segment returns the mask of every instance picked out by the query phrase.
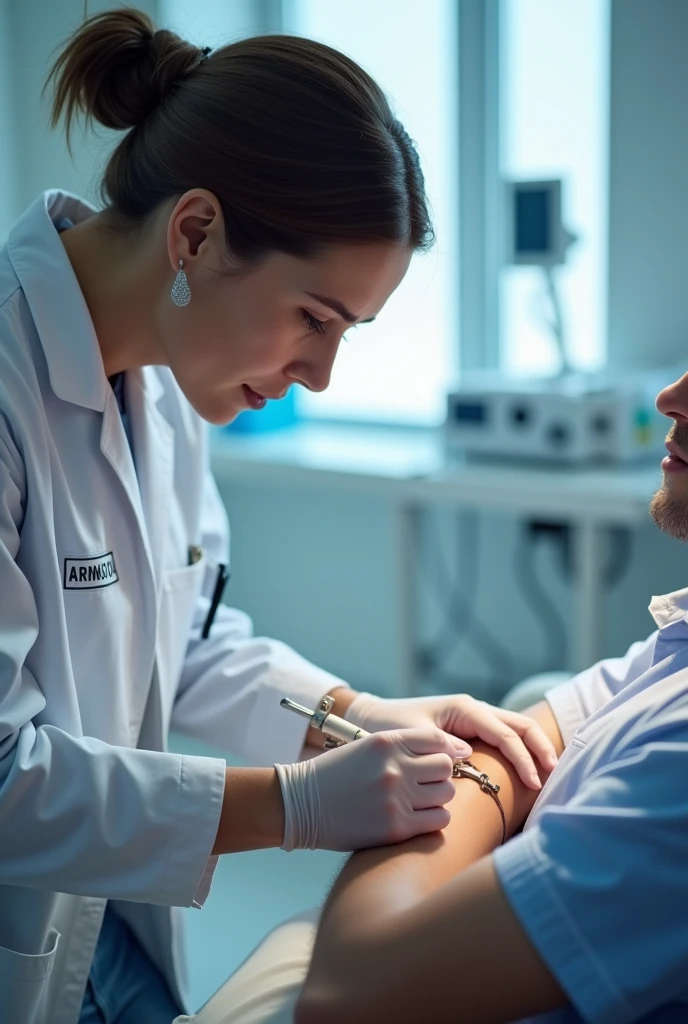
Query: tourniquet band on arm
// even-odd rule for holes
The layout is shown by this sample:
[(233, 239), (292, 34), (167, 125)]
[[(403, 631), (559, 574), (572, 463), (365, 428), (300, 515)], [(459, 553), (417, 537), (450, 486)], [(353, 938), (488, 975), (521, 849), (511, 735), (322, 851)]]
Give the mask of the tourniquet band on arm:
[(491, 783), (487, 774), (479, 770), (475, 765), (468, 761), (458, 761), (454, 764), (452, 774), (454, 778), (467, 778), (471, 779), (479, 784), (481, 789), (492, 797), (498, 808), (500, 814), (502, 825), (502, 837), (499, 845), (504, 844), (506, 838), (507, 828), (505, 812), (498, 794), (500, 789), (499, 785), (495, 783)]

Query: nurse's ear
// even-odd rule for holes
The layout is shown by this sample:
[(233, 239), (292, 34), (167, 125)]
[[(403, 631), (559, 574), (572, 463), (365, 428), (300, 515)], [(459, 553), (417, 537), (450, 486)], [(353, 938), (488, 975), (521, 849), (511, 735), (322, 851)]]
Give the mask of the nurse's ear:
[(192, 273), (201, 265), (207, 269), (220, 272), (225, 262), (226, 244), (224, 217), (218, 200), (212, 192), (202, 189), (194, 189), (186, 192), (178, 200), (169, 217), (167, 229), (167, 249), (170, 265), (176, 275), (181, 259), (186, 273)]

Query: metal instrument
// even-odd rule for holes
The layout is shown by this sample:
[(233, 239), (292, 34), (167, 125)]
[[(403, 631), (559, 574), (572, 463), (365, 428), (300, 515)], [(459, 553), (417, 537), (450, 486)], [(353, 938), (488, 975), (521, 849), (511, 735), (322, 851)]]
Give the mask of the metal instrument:
[(283, 698), (280, 702), (280, 706), (309, 719), (311, 727), (319, 730), (327, 737), (326, 748), (331, 748), (366, 737), (369, 733), (350, 722), (331, 713), (335, 700), (328, 695), (322, 699), (317, 709), (313, 711), (287, 698)]

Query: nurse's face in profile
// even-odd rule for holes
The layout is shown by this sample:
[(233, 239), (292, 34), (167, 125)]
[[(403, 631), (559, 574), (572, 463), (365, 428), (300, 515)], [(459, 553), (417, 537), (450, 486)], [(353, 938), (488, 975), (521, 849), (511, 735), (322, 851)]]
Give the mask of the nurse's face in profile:
[[(224, 221), (219, 203), (211, 193), (195, 189), (161, 211), (157, 226), (166, 229), (166, 283), (157, 301), (154, 318), (160, 362), (169, 366), (189, 402), (206, 421), (225, 425), (245, 409), (260, 407), (264, 398), (281, 398), (294, 383), (315, 391), (326, 390), (342, 335), (354, 325), (375, 318), (408, 269), (412, 253), (410, 247), (391, 243), (333, 244), (316, 257), (301, 258), (278, 252), (271, 253), (254, 266), (233, 268), (228, 254)], [(191, 299), (187, 307), (175, 307), (169, 294), (181, 258), (191, 291)]]

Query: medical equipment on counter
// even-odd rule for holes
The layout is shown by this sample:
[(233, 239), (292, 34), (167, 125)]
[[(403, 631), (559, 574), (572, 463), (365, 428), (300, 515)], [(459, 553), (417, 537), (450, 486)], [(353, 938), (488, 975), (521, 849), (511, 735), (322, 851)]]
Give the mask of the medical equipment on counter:
[(309, 718), (311, 727), (319, 730), (327, 737), (326, 748), (331, 748), (366, 737), (370, 734), (352, 723), (330, 713), (335, 701), (330, 695), (323, 697), (317, 710), (313, 711), (287, 698), (283, 698), (280, 702), (281, 707), (303, 716)]
[(492, 371), (476, 371), (465, 376), (458, 389), (448, 395), (445, 434), (447, 449), (450, 453), (553, 461), (573, 464), (597, 462), (624, 463), (661, 452), (670, 422), (655, 409), (657, 393), (681, 375), (674, 367), (622, 373), (573, 373), (553, 378), (509, 378)]
[(682, 374), (666, 368), (615, 373), (584, 373), (573, 370), (567, 356), (564, 318), (553, 269), (565, 263), (568, 249), (577, 237), (563, 225), (563, 184), (562, 179), (505, 181), (505, 212), (504, 265), (534, 266), (542, 270), (552, 310), (550, 326), (559, 358), (559, 373), (550, 377), (526, 378), (510, 377), (495, 371), (478, 371), (466, 374), (455, 391), (448, 395), (445, 431), (448, 452), (511, 459), (517, 458), (571, 464), (599, 462), (624, 463), (661, 452), (669, 423), (655, 408), (656, 393)]
[(507, 230), (505, 241), (504, 264), (541, 267), (552, 312), (552, 318), (549, 324), (559, 359), (559, 373), (565, 375), (572, 371), (566, 348), (565, 325), (554, 268), (565, 263), (569, 247), (577, 240), (577, 236), (566, 228), (562, 220), (563, 194), (563, 183), (561, 179), (547, 180), (518, 180), (506, 182), (505, 222)]

